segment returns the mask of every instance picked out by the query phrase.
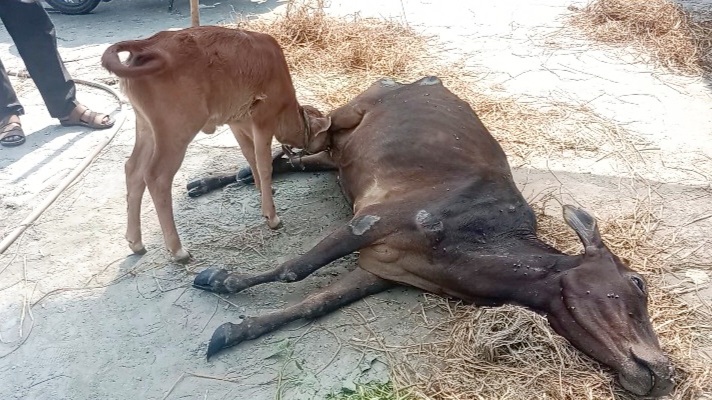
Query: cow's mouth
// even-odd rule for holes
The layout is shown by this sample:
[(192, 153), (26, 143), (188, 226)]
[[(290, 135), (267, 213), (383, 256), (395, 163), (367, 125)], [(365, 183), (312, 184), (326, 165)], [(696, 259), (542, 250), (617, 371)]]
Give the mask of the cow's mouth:
[(650, 369), (635, 362), (636, 367), (629, 370), (619, 372), (618, 377), (619, 382), (624, 389), (639, 396), (649, 396), (654, 389), (656, 380), (654, 375)]
[[(618, 376), (618, 381), (624, 389), (638, 396), (659, 397), (670, 393), (674, 387), (673, 372), (673, 367), (665, 357), (659, 357), (658, 351), (650, 348), (650, 352), (619, 349), (621, 350), (617, 357), (612, 354), (607, 358), (596, 357), (593, 353), (589, 355), (614, 369)], [(568, 338), (575, 336), (574, 331), (585, 332), (590, 336), (589, 340), (598, 341), (597, 337), (591, 334), (585, 327), (585, 321), (581, 321), (581, 314), (571, 311), (580, 308), (573, 305), (568, 297), (563, 292), (563, 307), (559, 312), (567, 316), (573, 327), (565, 328), (557, 318), (549, 318), (549, 322), (556, 332)], [(586, 348), (579, 343), (578, 348), (582, 350)], [(605, 347), (599, 341), (600, 347)], [(648, 348), (644, 345), (643, 349)]]
[(673, 368), (671, 364), (651, 364), (637, 356), (635, 352), (631, 351), (632, 362), (623, 367), (619, 373), (619, 382), (625, 389), (639, 396), (654, 397), (660, 397), (668, 394), (674, 389)]

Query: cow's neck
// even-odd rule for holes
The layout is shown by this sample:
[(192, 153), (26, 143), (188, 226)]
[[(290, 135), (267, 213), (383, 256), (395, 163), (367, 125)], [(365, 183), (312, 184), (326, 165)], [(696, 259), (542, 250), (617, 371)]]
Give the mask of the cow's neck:
[(538, 311), (547, 312), (552, 300), (560, 296), (560, 277), (569, 270), (581, 264), (583, 255), (572, 256), (565, 254), (545, 244), (535, 237), (508, 239), (494, 250), (490, 248), (485, 251), (470, 251), (467, 258), (468, 270), (475, 275), (470, 279), (462, 279), (467, 282), (476, 282), (469, 289), (472, 301), (478, 304), (491, 304), (512, 303), (528, 307)]

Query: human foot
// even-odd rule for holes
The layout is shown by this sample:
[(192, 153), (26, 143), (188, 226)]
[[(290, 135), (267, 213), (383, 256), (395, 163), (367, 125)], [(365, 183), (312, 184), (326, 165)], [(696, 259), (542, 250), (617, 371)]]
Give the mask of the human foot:
[(21, 145), (27, 141), (20, 122), (19, 116), (15, 115), (10, 115), (0, 120), (0, 145), (7, 147), (13, 147)]
[(60, 118), (60, 122), (62, 126), (82, 126), (94, 129), (107, 129), (112, 127), (115, 122), (109, 115), (95, 112), (82, 105), (77, 105), (68, 116), (64, 118)]

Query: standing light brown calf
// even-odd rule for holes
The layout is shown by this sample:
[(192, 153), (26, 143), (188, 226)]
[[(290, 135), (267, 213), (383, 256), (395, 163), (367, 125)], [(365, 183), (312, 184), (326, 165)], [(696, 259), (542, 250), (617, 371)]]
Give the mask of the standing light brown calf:
[[(175, 261), (187, 262), (191, 256), (182, 246), (174, 221), (171, 190), (174, 176), (182, 163), (188, 145), (200, 130), (211, 135), (219, 125), (228, 124), (235, 136), (243, 153), (255, 175), (255, 184), (261, 194), (263, 215), (272, 230), (281, 226), (273, 201), (271, 184), (272, 176), (271, 142), (274, 137), (283, 144), (307, 150), (321, 147), (326, 135), (319, 135), (330, 127), (330, 120), (313, 107), (299, 105), (283, 52), (274, 38), (265, 34), (213, 26), (203, 26), (174, 31), (164, 31), (144, 40), (126, 41), (109, 46), (102, 58), (102, 66), (119, 77), (122, 89), (132, 103), (136, 116), (136, 140), (134, 149), (125, 166), (127, 191), (128, 221), (126, 237), (132, 250), (139, 254), (145, 253), (140, 226), (140, 207), (146, 186), (153, 200), (167, 247)], [(120, 52), (130, 52), (125, 64), (117, 57)]]

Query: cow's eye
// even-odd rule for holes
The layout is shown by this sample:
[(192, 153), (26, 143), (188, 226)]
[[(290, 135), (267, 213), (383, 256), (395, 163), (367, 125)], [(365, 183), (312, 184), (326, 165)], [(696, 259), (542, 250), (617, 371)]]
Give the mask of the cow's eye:
[(633, 276), (630, 278), (632, 281), (641, 292), (641, 293), (645, 294), (646, 293), (645, 288), (645, 284), (641, 277), (635, 276)]

